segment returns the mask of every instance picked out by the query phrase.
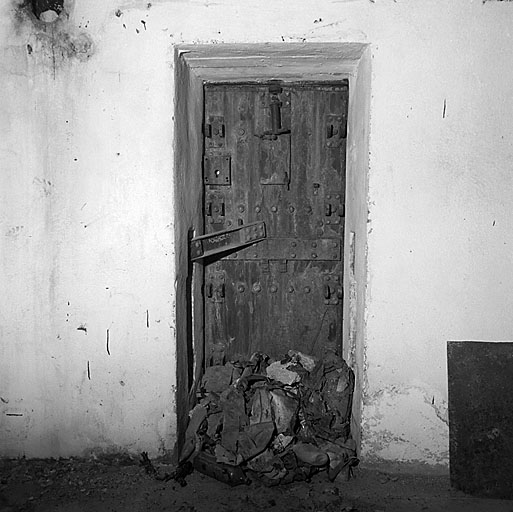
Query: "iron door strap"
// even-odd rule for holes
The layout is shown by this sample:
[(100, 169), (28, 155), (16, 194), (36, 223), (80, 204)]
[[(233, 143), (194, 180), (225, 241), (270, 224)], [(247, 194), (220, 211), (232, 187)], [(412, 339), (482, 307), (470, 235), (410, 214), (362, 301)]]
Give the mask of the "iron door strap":
[(257, 221), (237, 228), (221, 231), (193, 238), (190, 244), (190, 250), (191, 260), (193, 261), (208, 257), (212, 255), (240, 248), (260, 241), (266, 238), (266, 229), (264, 221)]
[(228, 255), (226, 259), (269, 260), (294, 260), (299, 261), (303, 260), (310, 261), (340, 261), (342, 257), (342, 244), (340, 239), (336, 238), (303, 239), (295, 238), (266, 238), (265, 242), (254, 247), (242, 249), (237, 255)]

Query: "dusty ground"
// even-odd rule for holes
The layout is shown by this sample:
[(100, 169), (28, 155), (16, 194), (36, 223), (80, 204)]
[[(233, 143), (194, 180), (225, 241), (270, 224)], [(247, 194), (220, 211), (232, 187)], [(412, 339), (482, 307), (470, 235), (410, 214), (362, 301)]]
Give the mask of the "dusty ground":
[[(0, 512), (41, 512), (46, 511), (93, 512), (141, 511), (214, 512), (291, 511), (333, 512), (352, 511), (365, 512), (392, 511), (397, 512), (436, 511), (454, 511), (513, 512), (513, 501), (477, 499), (450, 489), (448, 477), (389, 473), (370, 468), (357, 468), (353, 480), (329, 482), (325, 473), (317, 474), (310, 483), (304, 482), (269, 488), (256, 484), (232, 487), (196, 472), (187, 477), (187, 486), (182, 487), (174, 481), (166, 482), (158, 481), (146, 473), (136, 459), (113, 457), (103, 459), (78, 460), (74, 459), (52, 460), (30, 460), (0, 461)], [(164, 472), (172, 468), (161, 467)]]

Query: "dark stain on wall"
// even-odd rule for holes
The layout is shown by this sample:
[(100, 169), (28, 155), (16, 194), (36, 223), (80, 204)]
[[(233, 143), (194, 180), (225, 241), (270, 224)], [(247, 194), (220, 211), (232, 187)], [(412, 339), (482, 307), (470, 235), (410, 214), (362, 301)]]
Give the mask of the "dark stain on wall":
[(87, 334), (87, 328), (84, 324), (80, 324), (78, 328), (77, 326), (77, 330), (82, 331), (86, 334)]
[(13, 23), (16, 35), (21, 38), (26, 37), (22, 44), (26, 47), (29, 58), (38, 59), (38, 63), (45, 64), (51, 66), (55, 74), (58, 68), (66, 62), (72, 60), (87, 61), (94, 53), (95, 48), (93, 40), (89, 33), (73, 24), (70, 18), (76, 0), (12, 0)]

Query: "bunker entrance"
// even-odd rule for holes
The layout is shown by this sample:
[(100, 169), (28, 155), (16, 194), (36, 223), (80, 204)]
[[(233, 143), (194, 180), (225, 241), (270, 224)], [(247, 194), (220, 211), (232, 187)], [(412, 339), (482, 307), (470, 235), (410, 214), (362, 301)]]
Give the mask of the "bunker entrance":
[(232, 485), (256, 479), (269, 486), (309, 479), (316, 472), (326, 470), (332, 481), (342, 472), (347, 479), (358, 460), (349, 428), (355, 375), (342, 358), (344, 241), (348, 102), (348, 79), (332, 83), (270, 81), (255, 83), (204, 84), (203, 92), (201, 205), (203, 235), (191, 239), (189, 255), (201, 269), (201, 309), (204, 320), (204, 372), (196, 391), (197, 405), (192, 409), (180, 460), (182, 465), (190, 462), (200, 471)]
[[(334, 368), (338, 375), (348, 369), (347, 387), (349, 411), (337, 415), (354, 426), (358, 444), (363, 353), (357, 338), (362, 335), (367, 207), (368, 117), (368, 60), (366, 44), (329, 44), (293, 45), (192, 45), (176, 49), (175, 156), (177, 384), (178, 441), (176, 454), (186, 453), (192, 439), (190, 430), (210, 422), (192, 415), (209, 393), (208, 380), (218, 382), (217, 396), (237, 388), (240, 379), (253, 375), (237, 400), (252, 411), (239, 425), (239, 433), (246, 432), (245, 421), (255, 424), (258, 412), (252, 410), (255, 381), (262, 386), (290, 386), (267, 374), (267, 368), (281, 362), (296, 372), (301, 387), (313, 378), (297, 359), (299, 353), (313, 360), (320, 383)], [(350, 428), (344, 435), (350, 440)]]

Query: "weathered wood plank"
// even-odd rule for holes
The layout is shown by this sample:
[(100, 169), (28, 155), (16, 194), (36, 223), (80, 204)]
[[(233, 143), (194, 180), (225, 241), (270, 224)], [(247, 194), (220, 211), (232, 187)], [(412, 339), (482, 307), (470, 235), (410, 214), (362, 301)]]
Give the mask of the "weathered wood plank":
[[(205, 302), (206, 344), (211, 352), (223, 347), (226, 357), (249, 356), (257, 350), (279, 358), (291, 348), (321, 356), (327, 345), (340, 350), (342, 341), (342, 274), (343, 209), (345, 182), (345, 138), (339, 138), (333, 146), (329, 145), (326, 125), (330, 115), (347, 118), (347, 82), (336, 84), (284, 84), (280, 93), (270, 91), (269, 84), (205, 85), (205, 119), (223, 116), (226, 130), (225, 143), (223, 149), (206, 140), (206, 155), (229, 154), (232, 162), (230, 186), (224, 186), (214, 180), (205, 183), (205, 231), (209, 233), (256, 221), (264, 221), (269, 242), (242, 250), (207, 264), (205, 279), (206, 293)], [(279, 93), (281, 125), (273, 122), (271, 104), (275, 100)], [(276, 251), (282, 246), (282, 254)]]

